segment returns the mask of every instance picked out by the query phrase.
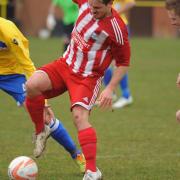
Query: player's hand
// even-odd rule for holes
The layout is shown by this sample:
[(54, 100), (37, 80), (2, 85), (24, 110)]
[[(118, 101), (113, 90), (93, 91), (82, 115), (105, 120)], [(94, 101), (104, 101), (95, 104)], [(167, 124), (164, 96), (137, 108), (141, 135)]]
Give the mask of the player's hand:
[(176, 83), (178, 88), (180, 88), (180, 74), (179, 72)]
[(54, 119), (55, 117), (53, 112), (51, 108), (49, 107), (51, 106), (45, 106), (44, 108), (43, 117), (44, 115), (44, 120), (46, 124), (49, 124), (52, 118)]
[(112, 99), (113, 91), (111, 89), (107, 88), (105, 88), (101, 93), (97, 101), (98, 101), (98, 106), (103, 109), (111, 109), (112, 107)]
[(179, 123), (180, 121), (180, 111), (179, 109), (176, 113), (176, 118)]
[(49, 30), (53, 30), (56, 24), (56, 21), (53, 14), (50, 13), (47, 17), (46, 24), (46, 25)]

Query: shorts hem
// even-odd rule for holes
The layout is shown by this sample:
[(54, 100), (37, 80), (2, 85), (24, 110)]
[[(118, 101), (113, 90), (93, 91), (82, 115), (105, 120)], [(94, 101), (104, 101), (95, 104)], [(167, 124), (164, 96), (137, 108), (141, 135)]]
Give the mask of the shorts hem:
[(72, 104), (71, 108), (71, 112), (72, 110), (75, 105), (79, 105), (88, 110), (89, 112), (91, 110), (93, 106), (91, 105), (87, 105), (81, 102), (77, 102), (73, 104)]

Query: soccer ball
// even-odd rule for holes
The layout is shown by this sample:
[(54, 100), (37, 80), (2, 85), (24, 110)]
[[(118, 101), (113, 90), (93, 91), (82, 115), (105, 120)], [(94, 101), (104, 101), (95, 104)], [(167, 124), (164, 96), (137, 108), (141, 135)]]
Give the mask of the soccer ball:
[(20, 157), (16, 157), (14, 160), (13, 159), (9, 165), (8, 170), (8, 175), (10, 179), (11, 180), (35, 180), (38, 174), (38, 169), (37, 165), (35, 161), (29, 157), (25, 156), (18, 156)]

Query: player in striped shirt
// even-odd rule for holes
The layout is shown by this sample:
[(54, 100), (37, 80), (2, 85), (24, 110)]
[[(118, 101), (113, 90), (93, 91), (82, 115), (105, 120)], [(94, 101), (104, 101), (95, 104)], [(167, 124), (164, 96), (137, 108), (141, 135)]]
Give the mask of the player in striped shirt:
[[(19, 30), (14, 23), (10, 21), (0, 17), (0, 77), (0, 90), (5, 92), (16, 100), (18, 106), (23, 106), (24, 104), (26, 94), (25, 83), (28, 78), (34, 73), (35, 67), (30, 57), (29, 52), (29, 42)], [(46, 105), (42, 109), (45, 122), (46, 122), (47, 126), (43, 125), (44, 131), (40, 136), (36, 136), (36, 143), (43, 137), (48, 137), (49, 135), (61, 145), (66, 149), (79, 167), (81, 172), (85, 172), (85, 162), (83, 154), (78, 150), (74, 142), (67, 131), (59, 120), (55, 118), (53, 113), (50, 107)], [(39, 147), (40, 151), (34, 151), (35, 157), (39, 157), (42, 151), (41, 148), (44, 149), (44, 145), (37, 143), (34, 145)], [(45, 140), (47, 138), (42, 138)]]
[[(129, 73), (125, 74), (121, 81), (119, 83), (119, 88), (121, 92), (121, 96), (116, 100), (117, 96), (116, 97), (116, 93), (114, 93), (113, 100), (116, 103), (113, 103), (112, 108), (115, 109), (122, 108), (133, 103), (133, 98), (131, 94), (131, 92), (129, 86), (129, 79), (128, 74)], [(127, 15), (130, 10), (135, 6), (135, 0), (114, 0), (113, 3), (113, 7), (118, 13), (126, 25), (129, 33), (130, 35), (130, 30), (129, 23)], [(114, 68), (112, 64), (106, 71), (104, 77), (103, 81), (105, 86), (110, 82), (112, 76), (113, 70)]]
[(44, 66), (29, 79), (26, 85), (27, 91), (26, 105), (32, 119), (37, 127), (43, 127), (42, 109), (44, 105), (44, 98), (51, 98), (62, 94), (67, 91), (69, 93), (71, 104), (71, 109), (73, 116), (74, 123), (78, 132), (78, 139), (86, 160), (86, 172), (82, 180), (97, 180), (102, 178), (102, 175), (100, 171), (96, 166), (96, 150), (97, 138), (95, 129), (92, 126), (89, 121), (89, 115), (92, 108), (98, 95), (102, 77), (103, 77), (105, 71), (113, 60), (114, 60), (117, 67), (109, 84), (100, 94), (98, 98), (100, 108), (107, 108), (112, 106), (112, 94), (119, 82), (127, 71), (130, 62), (130, 48), (126, 26), (115, 10), (112, 9), (112, 4), (113, 0), (75, 0), (73, 1), (79, 5), (79, 14), (72, 33), (70, 43), (62, 58), (57, 59), (51, 63)]

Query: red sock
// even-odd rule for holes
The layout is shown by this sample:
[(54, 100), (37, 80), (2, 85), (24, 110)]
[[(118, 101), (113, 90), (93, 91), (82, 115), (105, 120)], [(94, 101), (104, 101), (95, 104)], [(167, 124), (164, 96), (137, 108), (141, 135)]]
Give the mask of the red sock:
[(80, 131), (79, 130), (78, 136), (79, 142), (86, 160), (86, 170), (88, 170), (88, 169), (94, 172), (96, 172), (96, 144), (97, 142), (96, 131), (91, 127)]
[(31, 117), (31, 118), (35, 125), (36, 130), (36, 134), (39, 134), (44, 128), (44, 122), (43, 115), (44, 105), (45, 101), (43, 96), (41, 95), (37, 96), (33, 98), (30, 98), (26, 97), (26, 102), (25, 100), (26, 107)]

